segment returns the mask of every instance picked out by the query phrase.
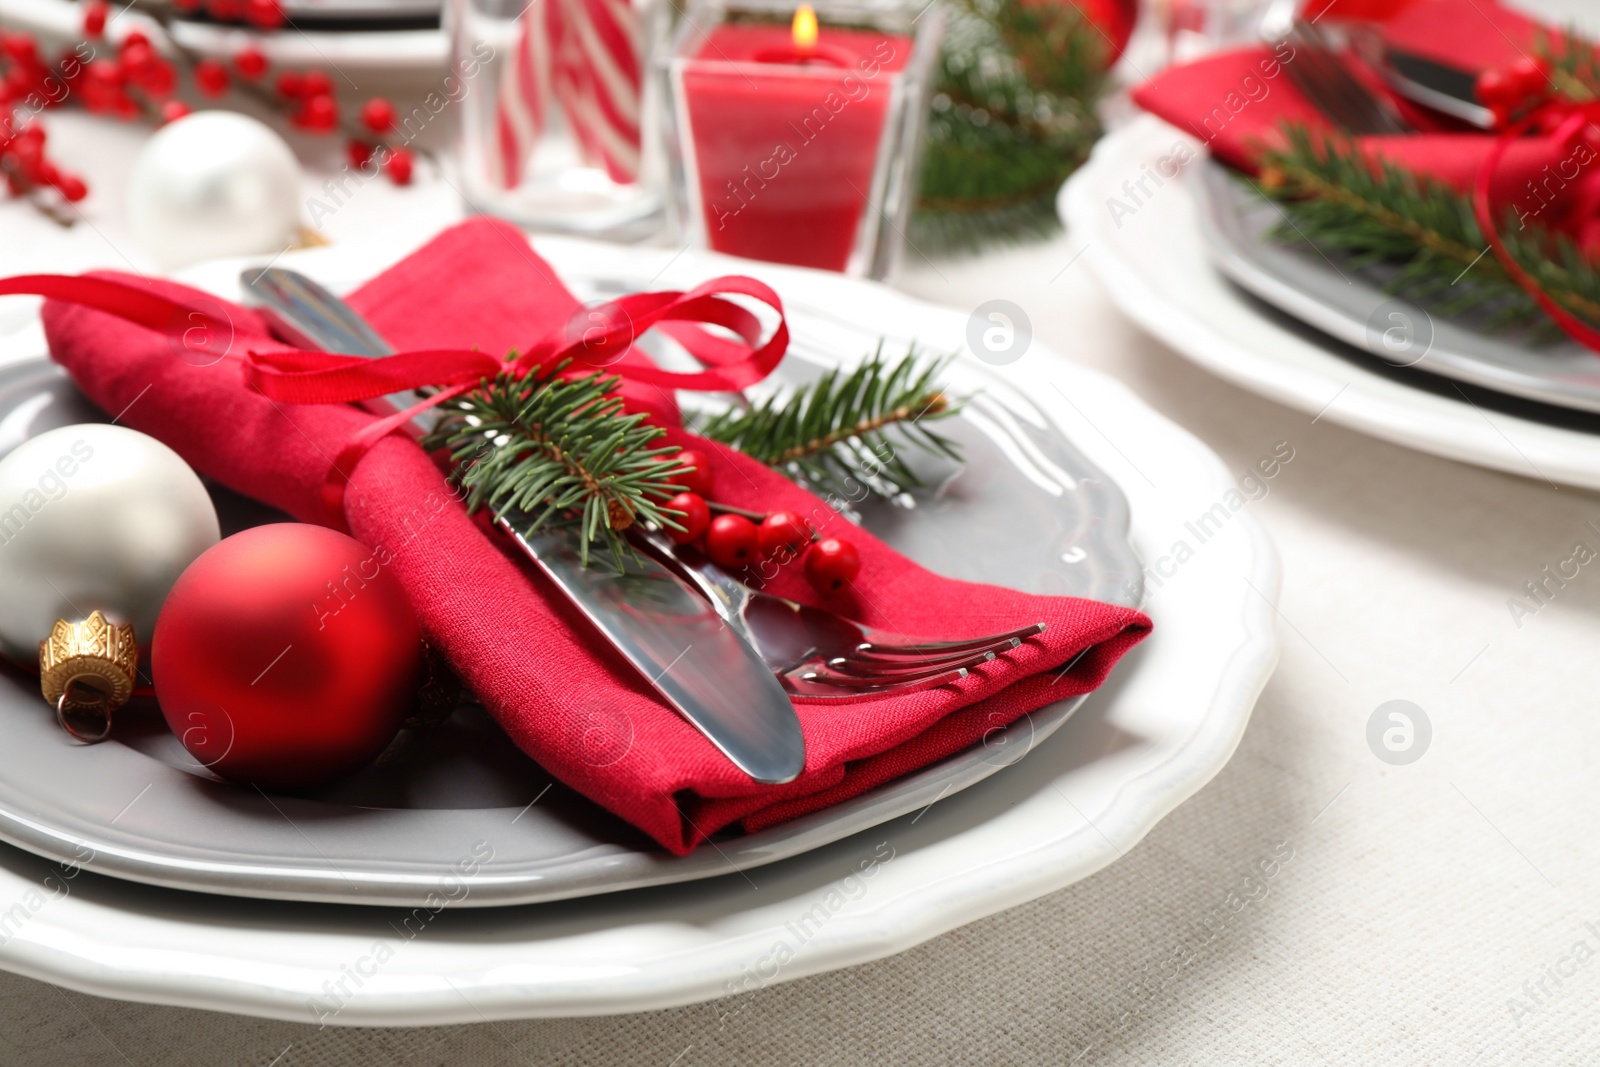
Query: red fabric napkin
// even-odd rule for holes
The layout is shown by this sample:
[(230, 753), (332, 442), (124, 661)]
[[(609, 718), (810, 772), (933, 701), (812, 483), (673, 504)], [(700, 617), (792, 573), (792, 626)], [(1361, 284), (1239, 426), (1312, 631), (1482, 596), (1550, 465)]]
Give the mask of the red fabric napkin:
[[(859, 529), (849, 531), (864, 561), (852, 598), (829, 605), (893, 633), (940, 639), (982, 635), (1045, 620), (1049, 631), (956, 685), (869, 703), (797, 706), (807, 745), (807, 768), (795, 782), (775, 787), (755, 784), (656, 697), (650, 687), (528, 563), (464, 512), (435, 463), (411, 441), (392, 434), (367, 453), (350, 475), (345, 501), (350, 530), (363, 543), (388, 547), (426, 633), (517, 744), (551, 773), (680, 854), (732, 822), (753, 830), (833, 804), (962, 749), (1032, 709), (1095, 689), (1122, 655), (1147, 634), (1151, 623), (1138, 611), (1074, 598), (1036, 596), (946, 579), (921, 569)], [(374, 417), (352, 406), (284, 406), (246, 388), (241, 353), (278, 348), (254, 311), (229, 307), (238, 333), (229, 357), (205, 367), (176, 358), (166, 336), (83, 307), (49, 302), (43, 312), (52, 353), (97, 405), (169, 444), (205, 476), (311, 522), (323, 513), (319, 491), (332, 457)], [(481, 218), (453, 228), (352, 295), (351, 300), (398, 349), (479, 346), (491, 352), (524, 346), (563, 323), (578, 304), (517, 230)], [(825, 532), (846, 529), (846, 523), (817, 499), (757, 462), (673, 428), (672, 441), (704, 449), (713, 461), (717, 500), (754, 509), (788, 508), (810, 515)], [(781, 595), (816, 604), (818, 600), (792, 564), (769, 587)], [(668, 414), (676, 409), (659, 390), (632, 390), (631, 401)], [(172, 283), (150, 283), (170, 295), (188, 291)]]
[[(1293, 52), (1261, 47), (1223, 53), (1165, 71), (1133, 91), (1137, 104), (1205, 142), (1216, 159), (1253, 174), (1263, 149), (1282, 147), (1286, 122), (1330, 132), (1334, 127), (1307, 101), (1284, 70)], [(1586, 250), (1600, 248), (1600, 167), (1593, 166), (1597, 149), (1572, 145), (1549, 136), (1527, 136), (1512, 144), (1494, 174), (1490, 197), (1498, 209), (1514, 208), (1518, 215), (1571, 234)], [(1533, 39), (1538, 25), (1523, 16), (1485, 0), (1414, 0), (1379, 30), (1393, 46), (1470, 71), (1506, 65), (1520, 56), (1519, 45)], [(1384, 159), (1417, 174), (1430, 176), (1468, 194), (1497, 139), (1493, 134), (1462, 131), (1399, 98), (1391, 97), (1420, 132), (1406, 136), (1362, 136), (1355, 141), (1372, 160)]]

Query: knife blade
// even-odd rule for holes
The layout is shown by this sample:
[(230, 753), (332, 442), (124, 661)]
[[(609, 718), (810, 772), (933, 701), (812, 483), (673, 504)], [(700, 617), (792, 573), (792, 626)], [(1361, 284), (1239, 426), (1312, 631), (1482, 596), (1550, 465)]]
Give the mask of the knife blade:
[[(793, 780), (804, 767), (805, 746), (793, 705), (759, 654), (721, 619), (712, 606), (687, 583), (654, 559), (640, 554), (619, 568), (610, 560), (592, 556), (588, 568), (581, 564), (576, 532), (554, 527), (525, 535), (503, 516), (496, 523), (595, 627), (675, 710), (743, 771), (759, 782), (777, 784)], [(371, 357), (393, 354), (393, 348), (353, 308), (314, 281), (284, 267), (242, 271), (240, 283), (268, 311), (268, 321), (285, 341), (305, 347)], [(416, 401), (412, 393), (385, 398), (403, 409)]]

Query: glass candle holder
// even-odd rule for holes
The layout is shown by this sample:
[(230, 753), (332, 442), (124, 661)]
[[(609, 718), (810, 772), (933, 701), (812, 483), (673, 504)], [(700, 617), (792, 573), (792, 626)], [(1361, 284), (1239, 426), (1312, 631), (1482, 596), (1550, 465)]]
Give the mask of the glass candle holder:
[(660, 125), (669, 180), (669, 220), (681, 241), (733, 255), (875, 277), (889, 274), (903, 250), (905, 229), (916, 190), (916, 165), (943, 23), (937, 4), (821, 2), (796, 8), (791, 0), (696, 0), (674, 24), (664, 24), (653, 67), (665, 113)]
[(660, 168), (644, 156), (646, 96), (644, 42), (658, 35), (650, 25), (661, 5), (646, 0), (451, 0), (447, 12), (456, 70), (473, 83), (462, 100), (455, 159), (461, 192), (473, 210), (503, 217), (527, 228), (632, 241), (660, 230), (664, 215)]

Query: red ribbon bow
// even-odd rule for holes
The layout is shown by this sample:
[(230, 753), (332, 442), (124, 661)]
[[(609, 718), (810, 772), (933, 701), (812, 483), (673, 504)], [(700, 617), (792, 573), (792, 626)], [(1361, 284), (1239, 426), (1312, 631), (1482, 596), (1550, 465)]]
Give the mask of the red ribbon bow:
[(1515, 259), (1507, 248), (1496, 227), (1490, 193), (1492, 181), (1502, 159), (1513, 143), (1531, 128), (1549, 129), (1558, 143), (1567, 144), (1600, 120), (1600, 101), (1581, 103), (1552, 97), (1537, 105), (1524, 117), (1504, 130), (1478, 172), (1473, 195), (1473, 203), (1476, 220), (1497, 260), (1512, 278), (1569, 337), (1600, 353), (1600, 332), (1559, 305)]
[[(268, 398), (295, 404), (353, 403), (432, 385), (440, 390), (422, 402), (369, 424), (339, 451), (321, 490), (332, 524), (344, 528), (343, 499), (346, 474), (377, 441), (407, 424), (417, 413), (459, 395), (507, 370), (518, 377), (570, 360), (569, 373), (605, 373), (647, 385), (698, 391), (740, 391), (768, 376), (783, 357), (790, 339), (780, 297), (768, 286), (750, 277), (725, 275), (686, 291), (632, 294), (593, 308), (579, 308), (564, 326), (535, 341), (513, 361), (476, 349), (414, 351), (373, 359), (343, 354), (294, 349), (246, 353), (246, 382)], [(35, 295), (89, 307), (169, 335), (190, 352), (219, 359), (232, 356), (233, 324), (197, 303), (177, 300), (131, 283), (104, 278), (58, 275), (25, 275), (0, 280), (0, 295)], [(642, 334), (658, 324), (705, 367), (698, 372), (673, 372), (648, 364), (616, 364)], [(727, 295), (751, 297), (778, 312), (777, 326), (763, 343), (761, 319)], [(706, 331), (708, 324), (731, 332), (736, 341)]]

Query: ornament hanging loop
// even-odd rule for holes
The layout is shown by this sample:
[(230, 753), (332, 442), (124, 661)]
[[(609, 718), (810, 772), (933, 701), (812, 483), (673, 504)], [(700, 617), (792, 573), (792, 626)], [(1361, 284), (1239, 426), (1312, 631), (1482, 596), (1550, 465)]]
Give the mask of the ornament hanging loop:
[[(99, 688), (78, 678), (73, 678), (56, 702), (58, 723), (74, 738), (87, 744), (93, 744), (105, 740), (111, 732), (113, 707), (110, 694)], [(99, 719), (99, 729), (93, 732), (81, 731), (73, 722), (74, 717), (80, 719), (92, 714)], [(75, 687), (92, 694), (92, 700), (87, 702), (74, 696)]]
[[(51, 636), (39, 645), (41, 688), (44, 699), (56, 709), (58, 721), (73, 737), (88, 744), (104, 740), (110, 733), (112, 713), (131, 700), (135, 686), (138, 650), (132, 626), (111, 624), (98, 610), (85, 620), (73, 623), (59, 618), (52, 627)], [(99, 725), (98, 730), (80, 730), (72, 720), (87, 718)]]

